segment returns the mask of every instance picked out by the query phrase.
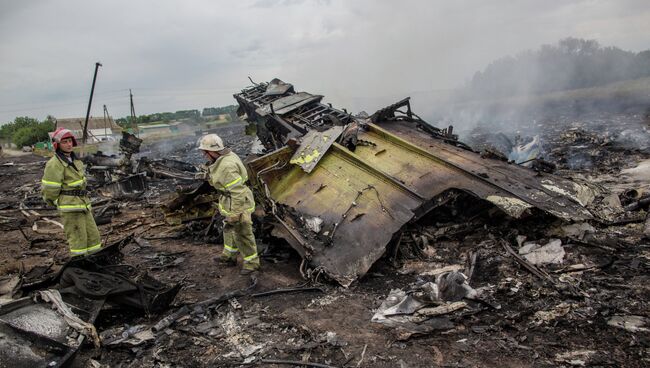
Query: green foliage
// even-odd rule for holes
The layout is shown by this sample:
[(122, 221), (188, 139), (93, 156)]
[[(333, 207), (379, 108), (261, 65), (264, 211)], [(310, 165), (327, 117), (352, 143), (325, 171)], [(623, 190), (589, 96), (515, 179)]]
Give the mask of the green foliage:
[(14, 133), (18, 130), (22, 128), (33, 126), (38, 124), (38, 120), (32, 118), (26, 117), (15, 117), (14, 122), (5, 124), (0, 128), (0, 137), (7, 139), (11, 139)]
[(650, 76), (650, 50), (638, 53), (624, 51), (615, 47), (601, 47), (597, 41), (572, 38), (566, 38), (553, 45), (545, 45), (534, 51), (526, 51), (514, 57), (510, 56), (499, 59), (490, 64), (486, 69), (475, 74), (469, 85), (472, 92), (493, 97), (501, 97), (532, 93), (542, 93), (600, 86), (619, 81)]
[(0, 127), (0, 138), (10, 140), (19, 147), (28, 146), (40, 141), (48, 140), (48, 132), (54, 131), (54, 118), (49, 116), (41, 122), (36, 119), (28, 117), (18, 117), (14, 119), (14, 122), (5, 124)]
[[(218, 107), (204, 108), (202, 113), (198, 110), (180, 110), (173, 113), (171, 112), (165, 112), (136, 116), (136, 122), (138, 125), (156, 122), (162, 122), (166, 123), (178, 120), (188, 120), (197, 123), (201, 116), (209, 116), (222, 114), (226, 114), (230, 115), (231, 121), (236, 119), (236, 115), (237, 105), (228, 105), (230, 106)], [(132, 118), (130, 117), (119, 118), (115, 120), (117, 124), (124, 128), (128, 128), (132, 126)]]
[(128, 128), (128, 122), (127, 118), (119, 118), (115, 120), (116, 124), (123, 128)]
[(192, 119), (197, 121), (200, 116), (200, 112), (197, 110), (184, 110), (180, 111), (175, 112), (175, 118), (178, 119), (185, 119), (187, 118)]
[(236, 114), (238, 107), (237, 105), (228, 105), (230, 106), (218, 107), (204, 108), (202, 112), (203, 117), (223, 114), (227, 114), (231, 115)]

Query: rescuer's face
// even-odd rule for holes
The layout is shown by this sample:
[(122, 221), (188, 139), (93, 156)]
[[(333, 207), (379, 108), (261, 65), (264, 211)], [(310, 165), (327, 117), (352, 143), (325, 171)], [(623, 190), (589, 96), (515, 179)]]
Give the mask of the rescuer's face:
[(65, 138), (63, 139), (62, 139), (59, 145), (60, 148), (62, 152), (67, 153), (68, 153), (72, 152), (73, 148), (73, 142), (72, 138)]

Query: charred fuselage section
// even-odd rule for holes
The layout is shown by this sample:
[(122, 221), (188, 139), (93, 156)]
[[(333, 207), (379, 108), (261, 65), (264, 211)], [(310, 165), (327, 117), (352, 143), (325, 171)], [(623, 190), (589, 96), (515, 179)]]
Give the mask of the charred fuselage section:
[(355, 116), (322, 103), (322, 96), (303, 92), (295, 92), (293, 85), (275, 79), (268, 83), (257, 84), (234, 95), (240, 106), (239, 112), (245, 114), (269, 153), (249, 162), (250, 175), (258, 197), (274, 225), (273, 234), (285, 239), (307, 260), (312, 272), (323, 272), (346, 286), (365, 273), (384, 253), (388, 244), (398, 238), (405, 225), (415, 222), (459, 193), (472, 196), (496, 207), (509, 216), (519, 218), (540, 211), (568, 221), (591, 219), (593, 215), (584, 207), (595, 198), (593, 191), (579, 184), (546, 173), (538, 172), (501, 160), (479, 155), (457, 139), (452, 127), (440, 129), (429, 124), (412, 112), (408, 98), (379, 110), (371, 116), (361, 115)]

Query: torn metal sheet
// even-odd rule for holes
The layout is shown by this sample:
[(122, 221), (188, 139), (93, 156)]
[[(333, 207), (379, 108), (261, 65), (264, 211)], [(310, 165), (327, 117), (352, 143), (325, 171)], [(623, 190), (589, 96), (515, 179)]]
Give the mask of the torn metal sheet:
[[(59, 367), (67, 365), (75, 356), (78, 348), (87, 337), (79, 334), (66, 320), (66, 316), (52, 309), (49, 304), (36, 301), (30, 298), (23, 298), (0, 305), (0, 366), (7, 367), (24, 367), (28, 366), (43, 367)], [(85, 323), (93, 323), (104, 303), (104, 299), (96, 300), (87, 300), (70, 294), (62, 295), (61, 303), (75, 310), (75, 315)]]
[[(340, 110), (328, 105), (321, 103), (322, 96), (317, 96), (302, 92), (297, 94), (293, 88), (289, 89), (282, 95), (266, 95), (267, 91), (275, 89), (274, 84), (283, 81), (275, 80), (270, 83), (261, 83), (243, 90), (233, 96), (238, 102), (240, 107), (237, 112), (241, 116), (245, 115), (247, 120), (255, 125), (258, 138), (266, 149), (278, 149), (282, 147), (292, 138), (300, 138), (311, 129), (323, 130), (336, 125), (343, 125), (353, 122), (353, 118), (344, 110)], [(273, 113), (270, 109), (273, 104)]]
[(276, 78), (270, 81), (269, 84), (264, 93), (264, 96), (269, 96), (284, 95), (288, 92), (293, 92), (293, 85), (282, 81)]
[(195, 166), (185, 162), (169, 159), (150, 160), (143, 156), (138, 162), (137, 170), (140, 172), (146, 172), (148, 176), (156, 178), (166, 178), (177, 179), (187, 181), (194, 181), (194, 174), (198, 171)]
[(302, 143), (290, 160), (291, 164), (299, 165), (305, 172), (310, 173), (330, 147), (338, 138), (343, 131), (343, 126), (335, 126), (325, 131), (321, 132), (313, 130), (308, 132), (302, 139)]
[(295, 110), (302, 106), (303, 106), (312, 102), (319, 102), (324, 96), (314, 95), (304, 92), (300, 92), (279, 99), (269, 104), (259, 108), (255, 111), (261, 116), (265, 116), (270, 114), (283, 115)]
[[(417, 220), (444, 202), (449, 193), (461, 192), (489, 202), (516, 219), (540, 210), (568, 221), (593, 219), (592, 214), (583, 206), (591, 197), (588, 189), (568, 180), (545, 173), (537, 173), (529, 169), (499, 160), (482, 157), (457, 140), (451, 127), (441, 130), (431, 126), (411, 113), (408, 98), (381, 110), (367, 118), (344, 115), (329, 119), (322, 118), (322, 103), (309, 104), (286, 115), (269, 117), (256, 114), (263, 105), (248, 98), (264, 87), (258, 86), (234, 96), (258, 128), (258, 136), (267, 149), (280, 148), (249, 163), (259, 196), (268, 199), (265, 204), (276, 220), (274, 235), (284, 238), (304, 257), (309, 259), (314, 270), (321, 270), (346, 287), (363, 274), (383, 255), (386, 246), (405, 224)], [(355, 139), (346, 134), (346, 144), (334, 143), (329, 147), (314, 143), (329, 130), (339, 127), (344, 116), (349, 116), (346, 126)], [(301, 134), (301, 146), (290, 145), (278, 147), (278, 143), (287, 142), (291, 134)], [(321, 218), (317, 233), (307, 220)], [(329, 107), (328, 117), (339, 111)], [(292, 98), (302, 101), (305, 96)], [(293, 129), (293, 133), (288, 133), (287, 127)]]
[(140, 174), (132, 175), (106, 185), (97, 190), (104, 196), (112, 198), (135, 198), (140, 196), (147, 190), (148, 186), (145, 174), (141, 172)]
[(176, 225), (195, 220), (212, 218), (218, 211), (218, 199), (219, 195), (210, 185), (207, 181), (201, 181), (180, 189), (168, 198), (162, 201), (161, 208), (165, 216), (165, 221), (169, 224)]
[(98, 346), (99, 340), (93, 324), (106, 302), (139, 310), (148, 313), (160, 311), (168, 307), (180, 289), (180, 284), (166, 285), (152, 278), (130, 265), (122, 264), (122, 255), (119, 249), (132, 240), (131, 236), (103, 248), (96, 253), (87, 256), (71, 259), (55, 274), (46, 276), (41, 280), (22, 287), (24, 292), (47, 288), (37, 292), (38, 298), (23, 298), (0, 305), (0, 367), (28, 366), (43, 367), (60, 367), (69, 364), (84, 341), (90, 339)]

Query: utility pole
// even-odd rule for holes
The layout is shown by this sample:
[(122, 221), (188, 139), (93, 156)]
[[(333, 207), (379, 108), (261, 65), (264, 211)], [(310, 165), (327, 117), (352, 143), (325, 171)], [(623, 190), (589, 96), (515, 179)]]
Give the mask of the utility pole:
[(106, 105), (103, 105), (104, 119), (104, 125), (105, 131), (104, 136), (107, 140), (107, 118), (111, 117), (110, 116), (107, 109)]
[(84, 125), (83, 132), (82, 142), (84, 146), (85, 145), (87, 138), (87, 128), (91, 107), (95, 85), (98, 69), (102, 64), (98, 62), (96, 62), (95, 67), (90, 96)]
[(137, 122), (136, 117), (133, 100), (133, 96), (131, 90), (132, 89), (129, 89), (130, 97), (131, 121), (131, 124), (134, 132), (139, 138), (139, 130), (137, 126)]

